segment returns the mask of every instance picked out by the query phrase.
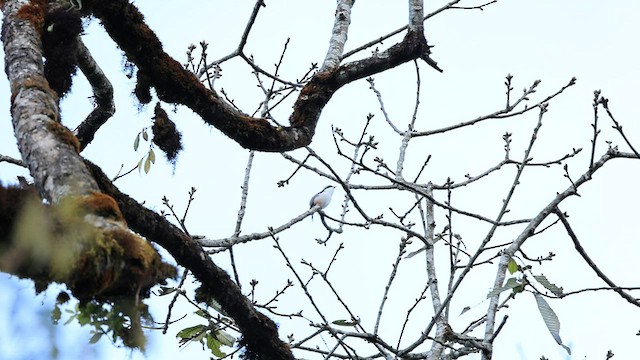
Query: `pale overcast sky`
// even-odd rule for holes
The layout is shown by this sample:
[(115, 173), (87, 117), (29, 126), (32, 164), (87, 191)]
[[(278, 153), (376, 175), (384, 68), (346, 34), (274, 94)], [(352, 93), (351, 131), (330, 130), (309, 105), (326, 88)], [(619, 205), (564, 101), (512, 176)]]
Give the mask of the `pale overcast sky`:
[[(418, 131), (456, 124), (504, 107), (504, 76), (512, 73), (516, 97), (537, 79), (543, 80), (532, 101), (538, 101), (577, 77), (577, 84), (552, 102), (533, 154), (535, 161), (550, 161), (581, 147), (585, 149), (568, 168), (571, 176), (580, 176), (588, 165), (593, 116), (593, 90), (601, 89), (630, 139), (640, 146), (639, 95), (640, 70), (637, 37), (640, 32), (640, 2), (629, 0), (610, 2), (590, 0), (501, 0), (482, 10), (449, 10), (429, 20), (425, 26), (433, 57), (445, 71), (441, 74), (421, 63), (421, 106), (417, 123)], [(147, 176), (134, 173), (117, 182), (121, 189), (153, 209), (162, 210), (161, 197), (166, 196), (181, 209), (192, 185), (198, 189), (187, 224), (191, 233), (218, 239), (233, 233), (248, 152), (195, 117), (190, 111), (181, 108), (170, 116), (183, 133), (184, 149), (175, 167), (160, 158)], [(575, 231), (596, 262), (620, 286), (637, 286), (638, 234), (636, 230), (639, 162), (619, 160), (607, 164), (576, 196), (560, 206), (570, 214)], [(352, 307), (371, 326), (398, 246), (397, 234), (386, 238), (383, 232), (347, 232), (333, 238), (327, 247), (318, 246), (313, 239), (324, 236), (320, 222), (307, 220), (280, 236), (297, 265), (301, 257), (325, 265), (341, 241), (347, 247), (333, 274)], [(266, 1), (245, 49), (264, 68), (272, 71), (287, 38), (291, 38), (281, 74), (287, 79), (298, 79), (313, 62), (323, 62), (335, 10), (335, 1)], [(434, 154), (423, 178), (441, 184), (449, 177), (459, 182), (496, 164), (503, 156), (502, 133), (513, 132), (513, 158), (520, 159), (537, 119), (537, 113), (479, 125), (448, 134), (414, 140), (406, 166), (407, 178), (413, 178), (427, 155)], [(205, 2), (201, 1), (137, 0), (138, 5), (170, 54), (183, 63), (189, 43), (209, 42), (209, 59), (218, 59), (235, 49), (254, 2), (250, 1)], [(549, 301), (560, 318), (562, 341), (572, 349), (573, 359), (603, 359), (610, 348), (619, 360), (636, 358), (640, 311), (612, 292), (596, 292)], [(117, 112), (82, 155), (100, 164), (110, 176), (134, 166), (144, 154), (133, 152), (133, 139), (143, 127), (151, 125), (152, 105), (139, 111), (131, 92), (135, 83), (123, 75), (121, 54), (94, 19), (86, 29), (84, 38), (96, 59), (115, 85)], [(328, 182), (308, 172), (293, 179), (290, 185), (279, 189), (276, 182), (287, 178), (295, 167), (277, 154), (255, 154), (244, 233), (260, 232), (288, 221), (308, 208), (308, 198)], [(319, 154), (336, 163), (341, 176), (349, 170), (336, 156), (330, 126), (340, 127), (352, 138), (357, 137), (368, 113), (376, 114), (370, 131), (381, 142), (380, 152), (394, 166), (400, 139), (390, 133), (367, 81), (361, 80), (338, 91), (323, 113), (312, 146)], [(510, 317), (494, 346), (495, 359), (569, 359), (548, 333), (530, 293), (520, 294), (504, 313)], [(568, 291), (604, 285), (576, 255), (571, 242), (559, 227), (544, 238), (529, 240), (523, 249), (533, 256), (557, 253), (556, 260), (536, 269)], [(360, 1), (354, 6), (347, 51), (406, 24), (406, 2), (376, 0)], [(259, 244), (241, 245), (236, 253), (245, 292), (249, 279), (258, 278), (263, 299), (268, 298), (291, 277), (268, 239)], [(510, 219), (532, 216), (568, 185), (560, 167), (531, 170), (518, 189)], [(404, 128), (410, 120), (415, 98), (415, 68), (411, 63), (375, 76), (389, 115)], [(248, 67), (237, 59), (222, 65), (223, 76), (218, 83), (242, 110), (251, 114), (263, 98)], [(417, 256), (406, 262), (396, 290), (387, 309), (388, 331), (397, 334), (397, 322), (402, 322), (408, 305), (419, 295), (425, 266)], [(456, 332), (487, 311), (486, 295), (493, 282), (496, 262), (463, 283), (465, 298), (452, 301), (452, 314), (469, 305), (473, 310), (451, 321)], [(512, 168), (474, 191), (463, 192), (457, 201), (486, 216), (495, 217), (514, 173)], [(71, 95), (62, 102), (62, 121), (72, 129), (92, 108), (87, 82), (78, 75)], [(173, 337), (152, 334), (148, 358), (209, 357), (195, 344), (180, 352)], [(20, 341), (11, 328), (28, 316), (5, 308), (0, 313), (0, 346), (5, 346), (6, 359), (25, 359), (23, 349), (7, 347)], [(0, 154), (18, 157), (9, 117), (9, 88), (5, 76), (1, 80)], [(606, 149), (605, 139), (628, 151), (603, 112), (600, 154)], [(482, 239), (486, 227), (470, 221), (467, 228), (458, 228), (470, 248)], [(102, 342), (101, 350), (109, 358), (144, 358)], [(11, 182), (24, 171), (6, 163), (0, 163), (0, 181)], [(339, 215), (343, 192), (337, 191), (327, 213)], [(26, 282), (18, 285), (15, 296), (26, 302), (32, 291)], [(297, 298), (282, 300), (283, 312), (295, 312)], [(283, 105), (273, 114), (285, 123), (291, 106)], [(65, 348), (64, 336), (58, 344), (63, 359), (78, 357)], [(447, 1), (426, 1), (426, 13), (443, 6)], [(280, 319), (282, 338), (297, 329)], [(380, 200), (375, 194), (368, 201), (381, 201), (381, 213), (396, 199)], [(0, 304), (15, 304), (13, 297), (0, 290)], [(305, 321), (298, 321), (299, 338), (310, 332)], [(0, 276), (0, 289), (14, 289), (5, 275)], [(72, 331), (77, 338), (90, 339), (87, 329)], [(154, 308), (157, 321), (164, 321), (164, 307)], [(510, 241), (518, 231), (501, 233), (500, 240)], [(195, 318), (174, 327), (174, 332), (196, 323)], [(227, 255), (213, 258), (228, 269)], [(54, 295), (34, 301), (50, 306)], [(482, 1), (462, 1), (461, 6), (475, 6)], [(303, 159), (307, 152), (298, 149), (291, 154)], [(394, 43), (397, 37), (379, 46), (381, 50)], [(176, 314), (194, 311), (185, 305)], [(346, 316), (337, 310), (336, 319)]]

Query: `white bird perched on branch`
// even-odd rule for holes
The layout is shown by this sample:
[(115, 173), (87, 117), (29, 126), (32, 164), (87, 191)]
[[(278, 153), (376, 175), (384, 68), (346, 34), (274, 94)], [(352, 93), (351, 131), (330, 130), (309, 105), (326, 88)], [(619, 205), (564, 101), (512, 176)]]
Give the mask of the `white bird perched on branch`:
[[(315, 206), (319, 206), (319, 209), (323, 209), (327, 207), (331, 200), (335, 187), (336, 186), (327, 186), (321, 191), (312, 197), (309, 203), (311, 209)], [(313, 219), (313, 213), (312, 216)]]

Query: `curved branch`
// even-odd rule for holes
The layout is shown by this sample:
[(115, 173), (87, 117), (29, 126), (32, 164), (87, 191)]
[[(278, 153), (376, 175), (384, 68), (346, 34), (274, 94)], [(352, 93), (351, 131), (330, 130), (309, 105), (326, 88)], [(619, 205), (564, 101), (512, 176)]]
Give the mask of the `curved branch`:
[(557, 206), (553, 210), (554, 214), (556, 214), (564, 226), (567, 233), (573, 242), (576, 249), (583, 259), (606, 284), (623, 298), (633, 305), (640, 307), (640, 301), (625, 292), (623, 288), (619, 287), (602, 272), (585, 251), (565, 216)]
[(404, 40), (382, 53), (372, 57), (340, 66), (336, 70), (317, 73), (302, 89), (294, 106), (294, 110), (290, 117), (290, 127), (272, 126), (268, 120), (263, 118), (254, 118), (235, 109), (223, 100), (216, 92), (206, 89), (193, 73), (187, 71), (164, 51), (160, 42), (153, 32), (146, 24), (142, 15), (137, 8), (125, 0), (108, 1), (85, 1), (84, 11), (89, 11), (100, 20), (108, 33), (126, 54), (129, 60), (138, 66), (141, 72), (148, 74), (159, 98), (165, 102), (185, 105), (194, 111), (206, 122), (219, 130), (245, 148), (261, 151), (278, 152), (293, 150), (310, 144), (321, 112), (324, 107), (339, 88), (351, 82), (394, 67), (417, 58), (428, 59), (429, 48), (422, 33), (408, 32)]
[(275, 228), (270, 227), (268, 231), (259, 233), (253, 233), (245, 235), (239, 235), (238, 229), (231, 237), (220, 239), (209, 239), (207, 238), (199, 239), (199, 243), (204, 247), (214, 247), (222, 249), (220, 250), (217, 249), (209, 252), (216, 253), (222, 250), (230, 249), (234, 245), (262, 239), (268, 238), (290, 228), (295, 224), (305, 219), (319, 210), (319, 206), (315, 206), (293, 218), (290, 221)]
[(113, 99), (113, 87), (109, 80), (94, 59), (82, 40), (78, 36), (77, 40), (78, 44), (78, 52), (77, 56), (78, 66), (92, 86), (96, 107), (76, 129), (74, 132), (80, 143), (80, 149), (82, 150), (94, 139), (94, 135), (103, 124), (115, 114), (115, 105)]
[(226, 272), (214, 264), (210, 258), (196, 241), (168, 221), (162, 216), (146, 208), (127, 195), (122, 193), (111, 182), (98, 166), (86, 161), (87, 166), (89, 167), (103, 192), (113, 197), (121, 208), (124, 217), (132, 230), (155, 242), (168, 251), (180, 265), (188, 268), (201, 283), (208, 293), (212, 295), (229, 315), (234, 319), (243, 335), (245, 342), (250, 350), (264, 356), (269, 359), (294, 359), (286, 344), (279, 339), (276, 325), (268, 318), (257, 311)]

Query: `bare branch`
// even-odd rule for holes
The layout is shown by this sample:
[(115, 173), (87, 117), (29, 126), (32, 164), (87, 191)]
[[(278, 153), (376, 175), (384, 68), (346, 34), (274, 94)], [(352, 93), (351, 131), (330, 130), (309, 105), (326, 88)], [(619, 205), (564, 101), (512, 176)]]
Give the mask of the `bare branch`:
[(238, 237), (241, 231), (241, 227), (242, 223), (245, 213), (249, 187), (249, 180), (254, 156), (254, 152), (250, 151), (246, 166), (244, 179), (242, 187), (241, 186), (242, 192), (240, 207), (237, 217), (236, 224), (233, 236)]
[[(436, 271), (435, 250), (435, 246), (430, 246), (425, 249), (426, 261), (426, 270), (432, 306), (434, 312), (434, 316), (430, 323), (436, 322), (436, 340), (432, 343), (430, 351), (432, 358), (437, 359), (444, 349), (440, 342), (445, 340), (443, 338), (448, 326), (443, 316), (441, 316), (443, 307), (439, 291), (438, 283), (438, 279)], [(435, 244), (435, 239), (434, 237), (436, 224), (435, 219), (434, 205), (430, 198), (433, 198), (433, 188), (431, 184), (428, 184), (425, 190), (426, 196), (426, 219), (427, 231), (426, 236), (430, 244)], [(430, 332), (425, 330), (424, 335)]]
[(589, 266), (609, 287), (623, 298), (633, 305), (640, 307), (640, 301), (628, 294), (621, 288), (616, 285), (609, 277), (604, 274), (586, 252), (582, 246), (577, 236), (574, 232), (564, 213), (556, 206), (553, 210), (554, 214), (556, 214), (564, 226), (567, 233), (573, 242), (577, 251)]
[(597, 89), (594, 93), (594, 97), (592, 105), (594, 114), (594, 120), (591, 125), (593, 129), (593, 138), (591, 141), (592, 144), (591, 149), (591, 154), (590, 159), (589, 168), (592, 169), (595, 158), (596, 145), (597, 141), (597, 137), (600, 132), (598, 128), (598, 118), (599, 120), (598, 111), (598, 107), (600, 96), (601, 91)]
[(385, 120), (393, 130), (395, 132), (400, 135), (403, 135), (403, 131), (399, 130), (391, 120), (385, 108), (384, 103), (382, 99), (382, 94), (376, 89), (375, 84), (374, 78), (370, 77), (365, 80), (370, 84), (370, 89), (374, 92), (380, 106), (380, 110), (384, 116)]
[(631, 142), (623, 131), (622, 127), (619, 123), (614, 117), (612, 113), (609, 108), (608, 104), (609, 100), (603, 97), (602, 96), (598, 102), (602, 104), (611, 120), (612, 120), (614, 124), (613, 128), (617, 130), (623, 138), (625, 142), (636, 156), (640, 158), (640, 153), (635, 149)]
[(263, 0), (257, 0), (255, 4), (242, 36), (241, 36), (239, 44), (236, 50), (230, 54), (207, 65), (201, 69), (197, 76), (200, 77), (207, 71), (211, 69), (213, 66), (218, 65), (243, 53), (244, 47), (246, 44), (248, 37), (257, 17), (258, 14), (261, 8), (266, 6)]
[(469, 6), (465, 7), (461, 6), (453, 6), (450, 8), (454, 9), (471, 10), (473, 10), (475, 9), (483, 11), (485, 7), (492, 4), (497, 3), (497, 0), (494, 0), (490, 1), (481, 5), (473, 6)]
[(27, 167), (26, 166), (22, 160), (13, 158), (9, 156), (3, 155), (0, 154), (0, 162), (7, 162), (18, 166), (25, 167)]
[(137, 65), (141, 73), (154, 74), (149, 80), (161, 100), (169, 103), (185, 105), (194, 111), (206, 122), (214, 126), (242, 146), (253, 150), (277, 152), (286, 151), (306, 146), (311, 142), (322, 110), (337, 90), (347, 84), (418, 58), (428, 60), (429, 48), (422, 33), (408, 32), (402, 41), (376, 56), (343, 65), (332, 71), (319, 72), (303, 87), (293, 107), (293, 112), (289, 119), (291, 127), (272, 126), (268, 120), (263, 118), (253, 118), (233, 108), (212, 90), (207, 89), (193, 74), (185, 69), (164, 51), (159, 40), (146, 24), (136, 7), (125, 0), (113, 0), (108, 3), (94, 2), (87, 6), (87, 10), (100, 19), (106, 31), (123, 50), (131, 62)]
[[(598, 161), (594, 162), (593, 166), (563, 192), (558, 194), (555, 198), (536, 215), (510, 246), (502, 252), (496, 273), (496, 280), (494, 283), (494, 288), (499, 288), (503, 283), (508, 263), (511, 258), (527, 239), (535, 233), (535, 230), (550, 213), (565, 199), (575, 194), (577, 189), (582, 185), (590, 180), (593, 173), (602, 167), (610, 160), (617, 158), (630, 158), (639, 159), (635, 154), (618, 152), (615, 148), (610, 148)], [(487, 320), (487, 328), (485, 331), (485, 340), (493, 338), (493, 325), (495, 321), (498, 295), (491, 297)]]
[(529, 95), (535, 92), (537, 87), (540, 82), (537, 81), (527, 90), (523, 94), (512, 106), (487, 115), (481, 116), (475, 119), (459, 123), (459, 124), (449, 126), (438, 129), (419, 132), (415, 132), (412, 136), (416, 137), (423, 136), (427, 136), (435, 134), (447, 132), (456, 129), (472, 125), (490, 119), (501, 119), (508, 118), (520, 115), (530, 111), (549, 101), (559, 95), (567, 89), (575, 84), (575, 78), (572, 78), (570, 81), (555, 93), (536, 103), (529, 107), (525, 106), (525, 108), (519, 111), (513, 111), (519, 104), (527, 99)]
[(258, 312), (225, 271), (215, 265), (197, 242), (168, 221), (162, 216), (146, 208), (133, 199), (119, 191), (109, 180), (100, 168), (91, 163), (86, 162), (100, 186), (101, 190), (114, 198), (122, 210), (123, 215), (131, 229), (142, 235), (166, 249), (179, 265), (189, 268), (194, 275), (203, 285), (202, 291), (216, 299), (225, 311), (235, 320), (247, 343), (253, 350), (280, 359), (293, 359), (293, 355), (279, 338), (276, 325), (265, 316)]
[(78, 127), (73, 131), (80, 142), (80, 147), (82, 151), (94, 138), (94, 136), (101, 126), (105, 124), (107, 120), (113, 116), (115, 112), (115, 104), (113, 98), (113, 87), (108, 79), (94, 59), (82, 40), (78, 36), (77, 40), (78, 44), (78, 52), (77, 56), (78, 66), (89, 82), (92, 87), (96, 107)]
[(328, 51), (319, 71), (321, 72), (333, 70), (339, 66), (341, 61), (341, 57), (347, 40), (348, 31), (351, 20), (351, 9), (354, 4), (355, 0), (338, 0), (336, 9), (334, 25)]
[(390, 288), (396, 276), (400, 261), (402, 260), (403, 256), (406, 252), (406, 246), (411, 242), (406, 238), (402, 238), (399, 245), (399, 252), (393, 265), (392, 264), (392, 269), (382, 297), (381, 303), (379, 307), (374, 327), (373, 334), (377, 334), (378, 332), (380, 321), (382, 317), (384, 306), (388, 298)]
[[(404, 30), (408, 29), (408, 24), (402, 27), (395, 30), (372, 41), (366, 43), (344, 54), (342, 58), (343, 60), (361, 51), (371, 47), (377, 44), (381, 44), (385, 40), (404, 31)], [(438, 9), (426, 15), (423, 19), (423, 21), (428, 19), (446, 10), (456, 8), (453, 6), (462, 0), (454, 0), (445, 5)], [(475, 8), (482, 10), (482, 7), (487, 6), (498, 1), (494, 0)]]
[(221, 249), (211, 250), (207, 253), (217, 253), (232, 247), (234, 245), (262, 239), (269, 238), (289, 228), (295, 224), (305, 219), (319, 210), (319, 206), (315, 206), (290, 220), (286, 223), (275, 228), (270, 227), (268, 231), (259, 233), (253, 233), (245, 235), (235, 235), (228, 238), (220, 239), (198, 239), (199, 243), (204, 247), (216, 247)]

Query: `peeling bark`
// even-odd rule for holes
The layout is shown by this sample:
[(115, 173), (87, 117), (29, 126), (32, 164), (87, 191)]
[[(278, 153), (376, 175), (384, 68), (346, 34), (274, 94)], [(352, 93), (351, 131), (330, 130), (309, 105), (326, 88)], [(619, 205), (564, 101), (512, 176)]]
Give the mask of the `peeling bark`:
[[(146, 240), (129, 231), (114, 200), (99, 192), (99, 188), (79, 154), (80, 146), (77, 138), (59, 122), (58, 96), (50, 87), (44, 75), (41, 37), (46, 1), (13, 0), (4, 2), (2, 34), (5, 54), (5, 68), (11, 88), (11, 111), (13, 127), (23, 161), (28, 167), (38, 192), (51, 206), (44, 207), (39, 200), (33, 205), (32, 216), (52, 223), (47, 232), (26, 231), (21, 235), (9, 240), (9, 248), (3, 252), (0, 267), (4, 271), (40, 279), (45, 282), (65, 282), (80, 300), (99, 299), (111, 296), (136, 296), (175, 272), (172, 267), (162, 263), (159, 254)], [(67, 258), (62, 272), (56, 262), (60, 259), (52, 252), (45, 252), (48, 257), (36, 258), (43, 249), (60, 249)], [(55, 215), (54, 212), (70, 209), (67, 215)], [(86, 227), (86, 231), (80, 231), (75, 227)], [(25, 214), (25, 221), (33, 220)], [(15, 226), (21, 226), (20, 220)]]
[(70, 195), (86, 195), (98, 190), (97, 185), (88, 172), (82, 160), (78, 155), (74, 136), (59, 123), (58, 97), (50, 88), (44, 76), (42, 60), (43, 56), (39, 29), (33, 26), (33, 22), (44, 21), (43, 19), (25, 18), (20, 14), (28, 12), (24, 9), (32, 8), (30, 14), (38, 12), (44, 17), (44, 4), (33, 3), (26, 0), (6, 1), (3, 11), (5, 16), (2, 32), (5, 56), (5, 67), (12, 91), (11, 113), (15, 134), (23, 161), (28, 167), (40, 194), (52, 203), (57, 203), (63, 198)]

